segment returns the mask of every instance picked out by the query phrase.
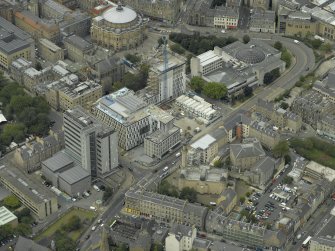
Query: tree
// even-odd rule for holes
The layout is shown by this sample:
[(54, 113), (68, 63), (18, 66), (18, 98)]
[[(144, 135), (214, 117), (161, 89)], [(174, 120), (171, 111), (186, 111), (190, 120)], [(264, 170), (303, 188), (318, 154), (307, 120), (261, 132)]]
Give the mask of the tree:
[(40, 71), (41, 70), (43, 69), (41, 63), (38, 61), (37, 60), (36, 66), (36, 70)]
[(180, 195), (179, 194), (175, 187), (171, 185), (165, 180), (163, 180), (159, 185), (157, 191), (158, 193), (169, 196), (173, 197), (177, 197), (176, 198)]
[(197, 193), (195, 189), (189, 187), (185, 187), (181, 190), (180, 197), (179, 195), (180, 199), (188, 200), (191, 204), (192, 203), (196, 202), (197, 198)]
[(126, 60), (127, 60), (136, 65), (137, 64), (141, 61), (141, 57), (137, 55), (128, 53), (128, 54), (125, 55)]
[(20, 207), (21, 205), (21, 203), (17, 197), (13, 195), (11, 195), (7, 196), (3, 201), (4, 205), (5, 206), (11, 209), (15, 209)]
[(195, 92), (200, 93), (201, 93), (202, 90), (206, 82), (205, 81), (202, 77), (198, 76), (194, 76), (194, 78), (193, 76), (190, 82), (190, 86)]
[(282, 53), (281, 56), (281, 60), (283, 60), (285, 62), (286, 66), (286, 68), (289, 68), (291, 64), (292, 57), (290, 53), (285, 49)]
[(218, 168), (222, 168), (223, 166), (223, 164), (221, 160), (216, 160), (214, 163), (214, 167)]
[(25, 217), (27, 218), (31, 218), (31, 213), (30, 209), (25, 207), (25, 208), (22, 209), (15, 212), (15, 214), (18, 218), (18, 219), (21, 223), (21, 219)]
[(62, 226), (62, 229), (67, 232), (75, 231), (76, 230), (80, 229), (82, 225), (81, 220), (77, 215), (73, 215), (75, 216), (72, 216), (66, 224)]
[(280, 72), (278, 68), (277, 68), (273, 70), (264, 74), (264, 81), (263, 79), (264, 84), (269, 84), (273, 82), (275, 80), (280, 76)]
[(284, 156), (285, 164), (290, 164), (291, 162), (291, 158), (289, 154), (287, 154)]
[(332, 50), (332, 45), (328, 43), (323, 43), (320, 48), (320, 50), (324, 52), (325, 53), (330, 53)]
[(0, 240), (6, 239), (7, 238), (12, 235), (14, 231), (13, 230), (12, 226), (8, 224), (0, 226)]
[(250, 42), (250, 38), (249, 35), (244, 35), (242, 39), (245, 44), (249, 43)]
[(57, 250), (58, 251), (74, 251), (76, 248), (76, 244), (71, 238), (66, 235), (68, 234), (61, 231), (57, 230), (55, 233), (54, 238), (55, 236), (55, 242)]
[(274, 48), (280, 51), (283, 49), (283, 46), (281, 42), (280, 41), (276, 41), (274, 45)]
[(111, 187), (107, 186), (105, 189), (105, 191), (104, 191), (102, 199), (104, 203), (105, 202), (109, 200), (108, 199), (113, 195), (113, 189)]
[(312, 39), (310, 42), (313, 49), (319, 49), (322, 44), (322, 41), (318, 39)]
[(289, 146), (287, 141), (285, 140), (280, 141), (275, 147), (274, 147), (272, 151), (275, 157), (282, 157), (288, 154), (289, 152)]
[(220, 99), (226, 96), (227, 92), (227, 87), (222, 83), (210, 82), (206, 84), (205, 84), (203, 88), (203, 92), (207, 97), (215, 99)]
[(247, 191), (249, 192), (246, 192), (246, 197), (250, 197), (251, 193), (252, 192)]
[(249, 86), (246, 86), (244, 89), (244, 96), (247, 97), (251, 97), (253, 94), (253, 88)]
[(152, 245), (151, 250), (152, 251), (164, 251), (164, 247), (160, 244), (155, 243), (155, 244)]
[(289, 184), (287, 185), (292, 184), (293, 180), (293, 178), (289, 176), (285, 176), (282, 181), (283, 181), (284, 184)]
[(26, 237), (31, 235), (32, 233), (32, 227), (29, 225), (25, 223), (19, 223), (15, 229), (15, 232), (19, 235), (26, 236)]
[(280, 107), (281, 108), (285, 110), (288, 109), (289, 105), (289, 104), (285, 102), (281, 102)]
[(246, 198), (243, 196), (241, 196), (240, 199), (239, 199), (241, 204), (243, 204), (245, 202)]
[(122, 243), (122, 244), (118, 246), (115, 250), (118, 251), (127, 251), (130, 249), (125, 245), (127, 244)]
[(181, 55), (185, 53), (185, 49), (183, 48), (178, 44), (174, 44), (170, 46), (170, 49), (174, 52)]

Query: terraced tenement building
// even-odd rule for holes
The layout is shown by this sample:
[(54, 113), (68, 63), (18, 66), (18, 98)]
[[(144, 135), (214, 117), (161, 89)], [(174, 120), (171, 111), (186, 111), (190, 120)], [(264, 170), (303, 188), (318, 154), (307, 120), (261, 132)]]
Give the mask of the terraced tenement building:
[(180, 12), (182, 11), (182, 0), (158, 0), (154, 1), (150, 0), (125, 0), (124, 3), (128, 5), (147, 16), (148, 16), (154, 19), (161, 20), (165, 20), (173, 23), (176, 22)]

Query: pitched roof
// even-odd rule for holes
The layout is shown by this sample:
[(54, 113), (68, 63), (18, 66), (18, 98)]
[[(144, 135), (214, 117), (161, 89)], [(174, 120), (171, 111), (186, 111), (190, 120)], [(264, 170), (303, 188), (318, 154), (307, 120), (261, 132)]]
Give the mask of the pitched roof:
[(258, 156), (264, 156), (265, 158), (265, 153), (259, 141), (258, 140), (254, 140), (256, 141), (246, 143), (236, 144), (232, 144), (230, 145), (230, 149), (233, 154), (236, 158), (244, 158)]
[(20, 235), (14, 249), (16, 251), (48, 251), (51, 250), (47, 248), (38, 244), (31, 240), (23, 237), (21, 236)]

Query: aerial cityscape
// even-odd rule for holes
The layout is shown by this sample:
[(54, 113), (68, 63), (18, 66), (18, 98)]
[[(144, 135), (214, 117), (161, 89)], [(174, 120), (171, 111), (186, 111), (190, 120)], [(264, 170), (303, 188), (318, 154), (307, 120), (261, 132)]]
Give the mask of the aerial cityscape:
[(286, 251), (335, 251), (335, 0), (0, 0), (0, 251)]

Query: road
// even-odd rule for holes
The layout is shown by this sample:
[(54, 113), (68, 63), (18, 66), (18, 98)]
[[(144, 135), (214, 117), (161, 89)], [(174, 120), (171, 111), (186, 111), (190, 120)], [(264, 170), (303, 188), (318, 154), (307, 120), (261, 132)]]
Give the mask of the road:
[[(242, 104), (226, 114), (223, 120), (219, 120), (209, 126), (200, 133), (195, 136), (193, 140), (197, 139), (221, 126), (224, 122), (229, 120), (242, 111), (247, 111), (254, 107), (259, 97), (266, 99), (283, 90), (287, 90), (293, 87), (302, 75), (306, 75), (310, 72), (314, 70), (315, 64), (315, 58), (312, 50), (308, 47), (302, 43), (298, 44), (294, 43), (292, 39), (287, 38), (275, 35), (254, 33), (248, 33), (251, 37), (264, 40), (270, 42), (279, 41), (294, 55), (296, 63), (284, 74), (271, 84), (265, 87), (261, 87), (257, 90), (257, 94), (252, 97)], [(238, 32), (240, 33), (235, 33), (237, 37), (243, 36), (244, 32)], [(307, 71), (307, 67), (309, 70)]]
[(308, 235), (313, 236), (324, 226), (325, 222), (330, 219), (331, 215), (329, 213), (331, 209), (335, 206), (335, 202), (330, 198), (328, 198), (325, 203), (320, 206), (314, 213), (307, 223), (305, 223), (301, 230), (300, 229), (296, 235), (297, 236), (299, 232), (303, 236), (298, 240), (297, 241), (295, 245), (294, 245), (290, 242), (288, 246), (287, 245), (287, 250), (294, 251), (299, 250), (303, 242), (307, 237)]
[[(125, 197), (125, 194), (128, 189), (124, 189), (117, 192), (117, 193), (109, 204), (105, 211), (101, 215), (101, 216), (96, 219), (81, 237), (78, 242), (78, 247), (81, 250), (85, 250), (89, 247), (91, 243), (91, 239), (96, 240), (98, 235), (99, 237), (103, 228), (97, 223), (100, 218), (104, 227), (109, 227), (108, 224), (120, 211), (122, 209)], [(149, 190), (157, 187), (157, 186), (163, 178), (162, 175), (164, 172), (161, 168), (156, 172), (147, 173), (142, 171), (141, 175), (136, 176), (139, 180), (133, 187), (143, 188)], [(161, 167), (165, 165), (169, 165), (169, 173), (173, 172), (179, 167), (180, 161), (180, 157), (176, 158), (173, 154), (173, 159), (175, 159), (174, 165), (171, 165), (171, 159), (169, 158), (164, 161), (160, 164), (160, 168)], [(97, 229), (94, 231), (92, 231), (92, 226), (97, 226)], [(88, 235), (91, 236), (86, 240)]]
[[(281, 41), (284, 46), (295, 56), (295, 65), (284, 75), (283, 75), (272, 84), (259, 90), (257, 94), (244, 103), (227, 113), (224, 120), (230, 119), (242, 110), (246, 111), (251, 109), (255, 105), (258, 98), (259, 97), (267, 98), (274, 93), (284, 89), (285, 90), (289, 89), (294, 86), (294, 85), (301, 75), (306, 75), (308, 72), (313, 70), (315, 65), (315, 60), (313, 51), (302, 43), (296, 44), (290, 39), (274, 35), (253, 33), (248, 33), (251, 37), (255, 37), (259, 39), (263, 39), (270, 42), (277, 41)], [(171, 168), (172, 159), (176, 156), (171, 155), (154, 167), (159, 170), (155, 173), (147, 173), (138, 171), (135, 164), (124, 159), (123, 158), (124, 165), (134, 165), (135, 169), (134, 170), (135, 181), (138, 181), (137, 186), (144, 187), (147, 189), (157, 186), (161, 179), (160, 177), (163, 173), (162, 168), (165, 166), (170, 166), (170, 173), (178, 166), (179, 162), (178, 162)], [(121, 210), (123, 203), (126, 190), (120, 190), (109, 204), (108, 208), (100, 217), (105, 224), (117, 214)], [(223, 120), (219, 120), (195, 136), (198, 138), (207, 133), (214, 130), (222, 124)], [(85, 242), (85, 237), (92, 232), (90, 227), (79, 241), (79, 247), (85, 249), (90, 243), (90, 238)], [(94, 233), (94, 235), (100, 233), (99, 228)], [(242, 36), (246, 33), (240, 32), (238, 36)], [(307, 66), (310, 70), (306, 71)], [(92, 225), (97, 224), (97, 221)], [(280, 182), (280, 178), (279, 180), (276, 182)]]

